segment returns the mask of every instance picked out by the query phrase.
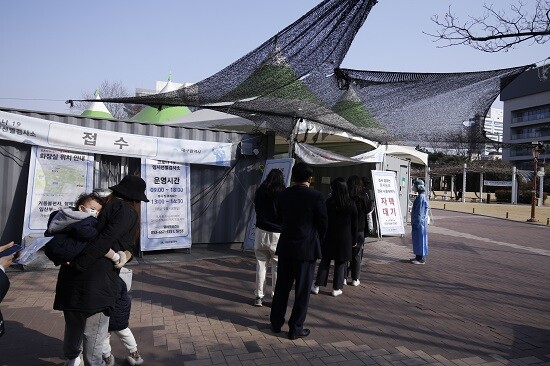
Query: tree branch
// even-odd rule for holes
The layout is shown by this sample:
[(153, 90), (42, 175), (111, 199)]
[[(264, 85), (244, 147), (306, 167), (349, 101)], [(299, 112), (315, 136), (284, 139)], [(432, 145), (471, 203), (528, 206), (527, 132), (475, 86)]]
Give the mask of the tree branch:
[(450, 7), (442, 19), (436, 14), (431, 19), (440, 29), (436, 34), (424, 33), (434, 38), (434, 42), (441, 41), (447, 44), (438, 47), (446, 47), (458, 45), (466, 45), (485, 52), (493, 52), (506, 51), (513, 48), (520, 43), (528, 41), (539, 44), (545, 44), (550, 38), (550, 0), (537, 0), (532, 13), (526, 10), (522, 1), (518, 0), (518, 4), (511, 6), (508, 12), (494, 9), (492, 5), (484, 5), (485, 13), (479, 17), (469, 16), (467, 21), (463, 22), (452, 12)]

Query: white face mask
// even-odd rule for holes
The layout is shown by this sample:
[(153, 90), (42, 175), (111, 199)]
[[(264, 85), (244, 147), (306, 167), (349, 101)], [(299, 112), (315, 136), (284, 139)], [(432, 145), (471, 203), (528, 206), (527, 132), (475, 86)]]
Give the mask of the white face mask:
[(98, 211), (94, 210), (96, 209), (90, 208), (85, 208), (85, 212), (89, 213), (91, 217), (92, 215), (93, 217), (97, 218), (98, 214)]

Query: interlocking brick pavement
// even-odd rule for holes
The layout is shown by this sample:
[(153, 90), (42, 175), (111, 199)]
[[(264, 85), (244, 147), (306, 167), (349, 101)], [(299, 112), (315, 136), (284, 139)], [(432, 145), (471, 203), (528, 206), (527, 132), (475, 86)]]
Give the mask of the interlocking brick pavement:
[[(254, 253), (237, 250), (210, 250), (212, 246), (193, 248), (192, 254), (176, 251), (147, 254), (131, 267), (134, 277), (131, 294), (133, 298), (130, 323), (146, 365), (395, 365), (404, 366), (427, 365), (550, 365), (550, 284), (548, 272), (550, 261), (550, 228), (441, 210), (434, 210), (436, 224), (430, 228), (430, 252), (426, 266), (414, 266), (406, 261), (411, 255), (410, 235), (369, 240), (366, 246), (360, 287), (346, 286), (342, 297), (330, 297), (330, 285), (311, 297), (306, 325), (312, 332), (309, 337), (292, 341), (287, 339), (286, 328), (278, 335), (269, 330), (269, 298), (263, 307), (252, 307), (255, 270)], [(52, 309), (57, 269), (34, 269), (25, 271), (10, 268), (11, 289), (0, 306), (7, 322), (7, 333), (0, 340), (0, 365), (62, 365), (63, 314)], [(112, 340), (113, 352), (121, 365), (126, 355), (124, 348), (116, 338)]]

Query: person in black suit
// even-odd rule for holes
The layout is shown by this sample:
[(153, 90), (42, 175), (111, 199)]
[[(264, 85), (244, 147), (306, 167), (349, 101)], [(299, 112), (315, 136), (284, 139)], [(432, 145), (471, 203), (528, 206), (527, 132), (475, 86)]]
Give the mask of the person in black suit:
[(296, 339), (310, 335), (310, 329), (303, 328), (303, 324), (306, 318), (310, 294), (310, 287), (312, 282), (317, 259), (321, 259), (321, 243), (324, 238), (328, 224), (327, 212), (322, 193), (309, 188), (313, 171), (305, 163), (301, 162), (295, 165), (292, 170), (292, 179), (295, 184), (283, 191), (279, 197), (279, 212), (282, 222), (282, 228), (276, 252), (279, 259), (277, 274), (277, 281), (270, 314), (271, 330), (275, 333), (279, 333), (285, 322), (285, 315), (292, 286), (295, 285), (295, 299), (290, 317), (288, 321), (289, 328), (288, 339)]
[[(13, 254), (8, 256), (0, 257), (0, 303), (7, 293), (10, 286), (10, 282), (8, 277), (4, 271), (12, 264), (15, 254)], [(4, 334), (5, 330), (3, 318), (1, 311), (0, 313), (0, 338)], [(1, 252), (13, 246), (13, 241), (3, 246), (0, 246), (0, 252)]]

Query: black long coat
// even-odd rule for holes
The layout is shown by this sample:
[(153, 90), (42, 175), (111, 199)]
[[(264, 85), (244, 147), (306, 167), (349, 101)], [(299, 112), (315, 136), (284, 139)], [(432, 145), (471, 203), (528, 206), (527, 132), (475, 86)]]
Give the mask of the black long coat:
[[(8, 276), (3, 272), (5, 271), (0, 270), (0, 302), (1, 302), (7, 293), (9, 289), (10, 285), (10, 282)], [(1, 311), (0, 312), (0, 323), (3, 322), (3, 317)]]
[(299, 261), (312, 261), (321, 258), (321, 243), (325, 235), (327, 226), (327, 217), (326, 208), (323, 202), (323, 195), (318, 191), (298, 184), (285, 189), (278, 197), (278, 205), (279, 209), (278, 214), (282, 219), (282, 231), (277, 246), (276, 254), (281, 258), (287, 258)]
[(112, 199), (103, 208), (98, 218), (99, 222), (97, 227), (99, 234), (96, 239), (90, 242), (85, 248), (74, 260), (70, 265), (62, 265), (59, 272), (54, 303), (54, 310), (83, 312), (89, 314), (94, 314), (102, 312), (109, 316), (115, 306), (119, 274), (119, 270), (115, 268), (112, 261), (104, 256), (111, 248), (116, 251), (129, 250), (128, 244), (133, 242), (138, 221), (137, 213), (131, 205), (121, 199)]
[(327, 199), (326, 204), (328, 216), (328, 229), (322, 247), (322, 254), (324, 259), (329, 259), (341, 262), (350, 261), (352, 256), (352, 246), (357, 242), (357, 208), (353, 202), (345, 209), (336, 210), (333, 197)]

